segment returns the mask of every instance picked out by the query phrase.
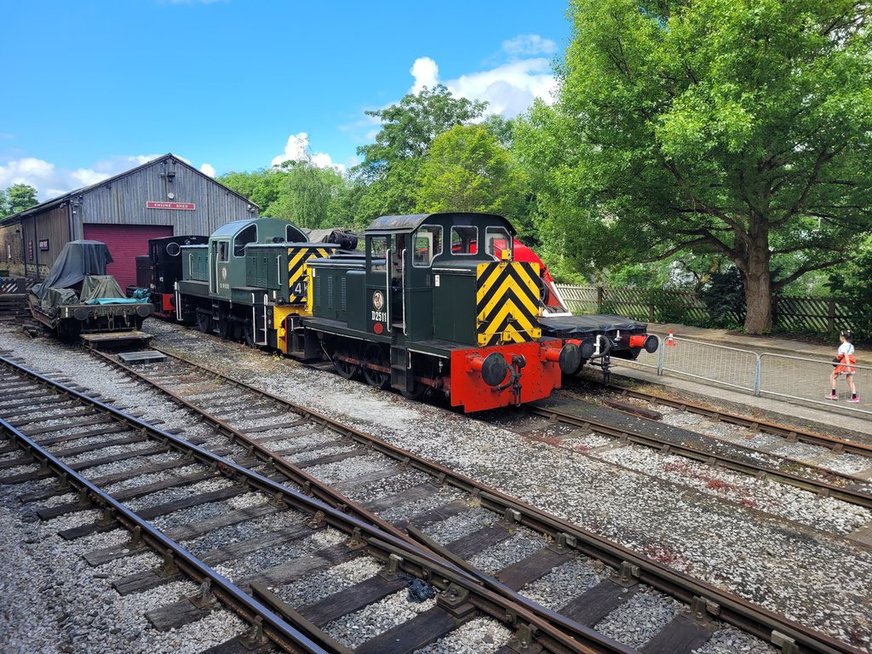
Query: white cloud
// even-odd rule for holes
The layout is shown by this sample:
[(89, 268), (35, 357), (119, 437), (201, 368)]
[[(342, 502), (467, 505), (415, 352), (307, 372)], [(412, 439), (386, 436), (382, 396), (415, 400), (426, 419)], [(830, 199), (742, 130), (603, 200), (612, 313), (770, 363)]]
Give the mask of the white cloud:
[(307, 132), (301, 132), (294, 135), (290, 135), (287, 140), (283, 153), (273, 158), (271, 162), (271, 166), (278, 166), (287, 161), (308, 161), (310, 158), (308, 153), (309, 145), (309, 138)]
[(512, 118), (528, 108), (537, 97), (548, 104), (554, 103), (557, 84), (548, 59), (534, 58), (510, 62), (491, 69), (470, 73), (453, 80), (449, 80), (444, 83), (454, 95), (474, 100), (483, 100), (489, 102), (487, 112)]
[[(0, 190), (15, 184), (27, 184), (37, 189), (39, 201), (46, 201), (63, 195), (73, 190), (89, 186), (158, 158), (161, 154), (132, 155), (116, 156), (96, 161), (90, 166), (73, 169), (60, 167), (45, 160), (33, 157), (23, 157), (0, 164)], [(200, 168), (205, 172), (206, 166), (214, 173), (214, 168), (209, 164), (205, 164)]]
[[(487, 112), (512, 117), (526, 110), (537, 97), (549, 104), (553, 102), (556, 84), (549, 59), (538, 58), (517, 59), (492, 68), (463, 75), (456, 79), (440, 81), (455, 95), (473, 100), (483, 100), (488, 102)], [(439, 83), (437, 65), (429, 56), (417, 59), (410, 70), (415, 79), (412, 92), (416, 92), (425, 86), (432, 87)]]
[(416, 94), (428, 87), (432, 88), (438, 84), (438, 67), (435, 61), (429, 57), (419, 57), (413, 64), (409, 72), (411, 73), (415, 81), (409, 93)]
[(213, 165), (208, 163), (204, 163), (200, 166), (199, 170), (206, 175), (213, 178), (216, 176), (216, 170)]
[(502, 45), (502, 50), (512, 56), (530, 56), (542, 54), (554, 54), (557, 50), (556, 44), (553, 40), (544, 38), (536, 34), (524, 34), (503, 42)]
[(98, 172), (94, 170), (85, 168), (80, 168), (70, 173), (70, 178), (76, 181), (77, 185), (76, 187), (83, 187), (90, 186), (110, 177), (110, 174)]
[(334, 163), (330, 155), (322, 152), (311, 152), (309, 144), (309, 136), (307, 132), (299, 132), (288, 137), (283, 153), (275, 157), (271, 161), (271, 166), (276, 167), (287, 161), (306, 161), (318, 168), (333, 168), (340, 172), (344, 172), (346, 168), (345, 164)]

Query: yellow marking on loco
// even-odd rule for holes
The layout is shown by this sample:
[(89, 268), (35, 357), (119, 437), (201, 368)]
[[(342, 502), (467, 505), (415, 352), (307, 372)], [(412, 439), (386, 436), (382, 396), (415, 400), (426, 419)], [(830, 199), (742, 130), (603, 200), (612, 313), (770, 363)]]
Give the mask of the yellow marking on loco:
[(293, 315), (312, 315), (303, 310), (297, 305), (273, 305), (273, 327), (276, 333), (276, 341), (277, 349), (288, 355), (288, 336), (286, 328), (286, 317)]
[[(306, 273), (308, 269), (306, 262), (312, 257), (325, 258), (331, 254), (333, 248), (318, 247), (310, 246), (295, 246), (288, 248), (288, 276), (289, 302), (294, 303), (302, 303), (307, 302), (307, 297), (308, 293), (297, 284), (308, 280)], [(295, 289), (302, 292), (295, 293)]]
[(476, 267), (477, 338), (479, 346), (488, 346), (503, 343), (518, 343), (532, 341), (542, 337), (538, 319), (541, 314), (540, 298), (539, 265), (534, 263), (501, 261), (497, 263), (483, 263)]

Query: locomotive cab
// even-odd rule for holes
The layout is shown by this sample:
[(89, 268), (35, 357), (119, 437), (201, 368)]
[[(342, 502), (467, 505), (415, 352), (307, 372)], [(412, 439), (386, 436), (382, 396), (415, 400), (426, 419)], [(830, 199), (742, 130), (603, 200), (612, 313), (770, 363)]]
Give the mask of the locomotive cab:
[(351, 377), (361, 374), (371, 385), (395, 388), (412, 397), (428, 390), (445, 392), (452, 405), (475, 411), (542, 399), (560, 385), (562, 343), (540, 340), (541, 291), (537, 264), (511, 261), (514, 230), (505, 218), (490, 214), (443, 213), (380, 217), (366, 230), (363, 255), (350, 258), (337, 256), (311, 261), (312, 317), (302, 320), (304, 328), (319, 335), (321, 349), (329, 355), (341, 375)]

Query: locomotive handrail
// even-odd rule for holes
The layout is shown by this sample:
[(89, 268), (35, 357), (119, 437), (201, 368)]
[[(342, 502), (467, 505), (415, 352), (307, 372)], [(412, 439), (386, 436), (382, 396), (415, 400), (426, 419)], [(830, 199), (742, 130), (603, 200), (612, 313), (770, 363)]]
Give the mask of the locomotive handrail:
[(281, 261), (282, 255), (277, 255), (276, 258), (277, 269), (277, 273), (276, 282), (280, 289), (282, 285), (281, 265)]
[(390, 261), (391, 249), (387, 248), (385, 252), (385, 275), (386, 279), (385, 296), (385, 308), (387, 327), (387, 332), (392, 332), (391, 311), (390, 312), (391, 300), (391, 280)]
[(407, 249), (404, 248), (401, 253), (400, 266), (401, 292), (402, 314), (402, 324), (403, 334), (407, 336), (407, 327), (406, 318), (407, 314), (406, 307), (405, 273), (405, 262)]

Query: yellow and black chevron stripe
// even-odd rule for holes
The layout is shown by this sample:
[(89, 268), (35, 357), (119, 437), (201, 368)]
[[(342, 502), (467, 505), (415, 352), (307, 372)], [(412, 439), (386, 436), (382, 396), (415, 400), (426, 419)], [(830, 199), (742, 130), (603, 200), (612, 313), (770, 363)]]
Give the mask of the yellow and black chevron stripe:
[(540, 304), (539, 265), (535, 263), (518, 262), (480, 263), (476, 269), (477, 340), (479, 346), (488, 346), (514, 342), (519, 343), (538, 339), (542, 334), (539, 326)]
[[(288, 275), (289, 303), (302, 303), (307, 301), (306, 283), (307, 279), (306, 274), (307, 269), (306, 262), (311, 258), (325, 258), (329, 256), (334, 248), (319, 246), (288, 247)], [(295, 293), (296, 289), (300, 293)]]

